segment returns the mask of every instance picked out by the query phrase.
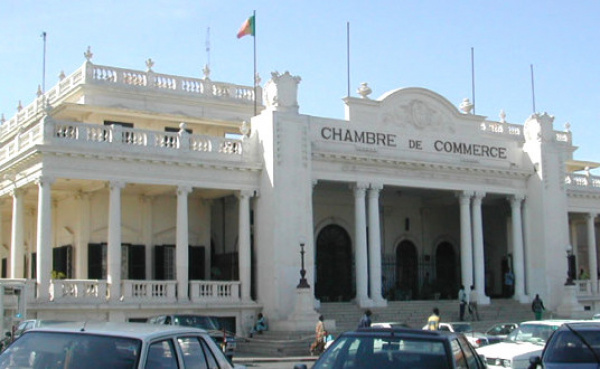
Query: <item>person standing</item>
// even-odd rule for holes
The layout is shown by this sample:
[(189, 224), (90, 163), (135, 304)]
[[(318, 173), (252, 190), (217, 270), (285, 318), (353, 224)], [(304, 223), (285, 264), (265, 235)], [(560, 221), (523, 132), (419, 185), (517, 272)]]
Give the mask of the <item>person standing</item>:
[(369, 309), (367, 309), (362, 317), (359, 322), (358, 327), (358, 328), (369, 327), (371, 326), (371, 320), (370, 315), (371, 317), (372, 313)]
[(267, 330), (267, 327), (266, 320), (262, 313), (258, 313), (257, 320), (255, 324), (250, 333), (250, 338), (252, 338), (254, 333), (262, 334), (263, 331)]
[(436, 307), (437, 308), (433, 308), (433, 314), (428, 318), (427, 325), (427, 329), (430, 330), (437, 330), (439, 329), (440, 315), (439, 309)]
[(469, 305), (469, 311), (471, 318), (471, 320), (475, 320), (479, 321), (480, 319), (478, 312), (478, 294), (474, 286), (475, 285), (471, 285), (470, 289), (468, 307)]
[(511, 297), (514, 293), (514, 281), (515, 277), (513, 273), (509, 268), (504, 275), (505, 293), (505, 297)]
[(545, 308), (542, 300), (539, 296), (539, 294), (536, 294), (535, 298), (532, 303), (532, 311), (534, 312), (536, 321), (537, 320), (542, 320), (543, 314)]
[(467, 295), (465, 290), (464, 285), (461, 284), (460, 289), (458, 293), (459, 307), (459, 313), (460, 321), (464, 321), (464, 317), (465, 311), (467, 304)]
[(324, 316), (320, 315), (317, 323), (315, 329), (315, 343), (311, 344), (310, 351), (311, 354), (319, 354), (324, 351), (325, 342), (325, 338), (327, 334), (324, 323)]

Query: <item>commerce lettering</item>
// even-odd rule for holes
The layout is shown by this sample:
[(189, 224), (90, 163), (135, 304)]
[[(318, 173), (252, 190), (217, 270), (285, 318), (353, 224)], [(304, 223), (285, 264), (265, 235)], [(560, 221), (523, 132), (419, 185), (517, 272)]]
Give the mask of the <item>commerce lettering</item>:
[(507, 159), (507, 149), (504, 147), (500, 147), (476, 144), (469, 144), (461, 142), (445, 141), (438, 140), (434, 142), (434, 149), (439, 152), (485, 157), (504, 159)]
[(363, 144), (380, 146), (395, 147), (397, 146), (396, 139), (397, 135), (393, 134), (380, 133), (367, 131), (359, 131), (347, 129), (328, 127), (323, 127), (321, 130), (321, 137), (326, 140), (331, 140), (335, 141), (359, 143)]

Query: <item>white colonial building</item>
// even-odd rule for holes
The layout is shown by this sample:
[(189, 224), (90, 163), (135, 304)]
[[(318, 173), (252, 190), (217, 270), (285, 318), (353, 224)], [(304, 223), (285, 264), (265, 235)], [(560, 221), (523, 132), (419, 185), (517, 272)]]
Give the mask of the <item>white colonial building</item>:
[[(460, 104), (461, 110), (440, 95), (422, 88), (399, 89), (372, 100), (364, 83), (357, 97), (345, 97), (346, 116), (343, 120), (301, 115), (296, 96), (301, 78), (275, 72), (263, 88), (155, 73), (149, 59), (146, 72), (94, 65), (89, 49), (83, 66), (19, 111), (0, 126), (0, 199), (1, 285), (9, 292), (24, 286), (20, 298), (30, 318), (136, 320), (164, 312), (194, 312), (234, 318), (238, 333), (246, 332), (257, 312), (264, 311), (273, 329), (313, 327), (319, 304), (338, 300), (363, 307), (383, 307), (389, 300), (454, 299), (460, 284), (476, 286), (482, 305), (507, 296), (504, 276), (509, 269), (515, 276), (514, 292), (508, 296), (526, 303), (539, 293), (548, 308), (569, 315), (599, 309), (596, 220), (600, 207), (600, 179), (588, 173), (597, 164), (575, 161), (570, 131), (556, 131), (550, 114), (534, 114), (521, 126), (472, 114), (468, 100)], [(591, 271), (592, 278), (567, 287), (567, 250), (573, 254), (574, 269)], [(7, 312), (16, 310), (9, 295), (2, 302)]]

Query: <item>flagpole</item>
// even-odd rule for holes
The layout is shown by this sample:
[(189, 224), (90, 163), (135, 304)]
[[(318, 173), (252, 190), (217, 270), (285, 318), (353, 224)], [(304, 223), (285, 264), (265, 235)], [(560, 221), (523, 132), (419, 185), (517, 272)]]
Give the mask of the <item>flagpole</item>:
[(253, 14), (253, 18), (254, 22), (253, 26), (254, 30), (253, 44), (254, 60), (253, 83), (254, 89), (254, 115), (257, 115), (257, 81), (256, 74), (257, 76), (257, 63), (256, 42), (256, 12), (254, 9)]
[(530, 64), (531, 81), (532, 99), (533, 114), (537, 113), (536, 112), (535, 99), (535, 95), (534, 76), (534, 71), (533, 64)]
[(350, 24), (348, 20), (347, 25), (347, 95), (349, 98), (350, 94)]
[(473, 113), (474, 115), (476, 111), (475, 90), (475, 77), (474, 58), (474, 49), (475, 48), (471, 47), (471, 67), (472, 87), (472, 99), (473, 109)]
[(41, 35), (41, 36), (43, 39), (43, 61), (42, 80), (42, 93), (45, 93), (45, 81), (46, 61), (46, 38), (47, 34), (44, 30)]

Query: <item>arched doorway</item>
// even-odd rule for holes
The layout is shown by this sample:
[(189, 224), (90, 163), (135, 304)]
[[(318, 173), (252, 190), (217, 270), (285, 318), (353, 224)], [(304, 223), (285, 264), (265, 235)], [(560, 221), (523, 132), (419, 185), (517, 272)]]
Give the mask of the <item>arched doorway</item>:
[[(458, 276), (460, 275), (460, 268), (454, 248), (449, 242), (442, 242), (437, 246), (435, 255), (436, 267), (436, 280), (433, 288), (441, 294), (441, 298), (451, 299), (455, 298), (458, 292), (459, 286)], [(469, 285), (464, 287), (468, 289)]]
[(351, 240), (347, 232), (341, 227), (337, 225), (329, 225), (322, 229), (319, 233), (316, 244), (316, 270), (315, 297), (323, 302), (334, 301), (349, 301), (354, 297), (355, 293), (352, 282), (352, 263)]
[(418, 264), (417, 251), (415, 246), (412, 242), (404, 240), (400, 243), (396, 249), (396, 290), (399, 295), (395, 299), (404, 300), (409, 300), (417, 297), (418, 289)]

